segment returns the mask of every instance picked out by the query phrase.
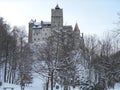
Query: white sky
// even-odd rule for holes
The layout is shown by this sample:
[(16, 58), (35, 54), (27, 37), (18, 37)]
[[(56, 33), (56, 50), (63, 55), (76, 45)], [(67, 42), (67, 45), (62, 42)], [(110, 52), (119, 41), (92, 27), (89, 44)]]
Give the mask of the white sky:
[(85, 34), (96, 34), (100, 36), (101, 35), (106, 31), (108, 31), (114, 28), (115, 25), (113, 23), (117, 22), (119, 20), (118, 17), (117, 13), (120, 13), (120, 0), (0, 0), (0, 16), (2, 17), (9, 23), (13, 26), (16, 25), (21, 26), (25, 26), (27, 30), (28, 28), (28, 24), (31, 19), (35, 19), (38, 21), (42, 21), (40, 20), (46, 21), (50, 21), (51, 19), (51, 8), (53, 8), (56, 6), (57, 2), (62, 9), (63, 7), (64, 17), (64, 25), (72, 25), (74, 28), (75, 23), (77, 22), (82, 33), (83, 32)]

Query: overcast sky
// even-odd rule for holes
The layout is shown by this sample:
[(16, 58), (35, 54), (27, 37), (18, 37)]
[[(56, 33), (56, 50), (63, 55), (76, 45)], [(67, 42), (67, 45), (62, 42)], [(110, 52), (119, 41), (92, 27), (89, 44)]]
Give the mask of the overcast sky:
[(35, 19), (38, 21), (42, 21), (40, 20), (46, 21), (50, 21), (51, 19), (51, 8), (53, 8), (57, 5), (55, 4), (59, 4), (60, 8), (63, 8), (64, 16), (64, 25), (72, 25), (74, 28), (75, 23), (77, 22), (82, 33), (83, 32), (85, 34), (96, 34), (100, 36), (101, 35), (105, 32), (111, 30), (116, 25), (112, 24), (118, 21), (118, 17), (117, 13), (120, 13), (120, 0), (0, 0), (0, 15), (2, 18), (3, 16), (5, 20), (12, 25), (25, 26), (27, 30), (28, 28), (28, 24), (31, 19)]

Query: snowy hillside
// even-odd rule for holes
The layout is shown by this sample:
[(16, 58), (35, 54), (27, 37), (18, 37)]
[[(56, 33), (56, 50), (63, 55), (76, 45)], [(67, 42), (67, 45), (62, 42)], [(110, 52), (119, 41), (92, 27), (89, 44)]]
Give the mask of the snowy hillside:
[[(38, 78), (34, 78), (33, 82), (34, 83), (30, 85), (25, 88), (25, 90), (41, 90), (39, 89), (44, 90), (44, 80), (42, 80)], [(4, 89), (2, 88), (7, 88), (7, 90), (9, 89), (10, 90), (12, 88), (14, 88), (14, 90), (21, 90), (20, 87), (21, 86), (10, 84), (4, 83), (0, 90)]]
[(114, 89), (108, 89), (111, 90), (120, 90), (120, 84), (116, 83), (118, 84), (116, 84)]
[[(41, 79), (40, 79), (37, 77), (35, 77), (33, 82), (34, 83), (30, 85), (25, 88), (25, 90), (44, 90), (44, 86), (45, 80)], [(14, 90), (21, 90), (20, 87), (21, 86), (10, 84), (4, 83), (3, 86), (9, 88), (6, 90), (10, 90), (10, 88), (14, 88)], [(120, 84), (116, 84), (114, 89), (107, 89), (110, 90), (120, 90)], [(73, 89), (71, 86), (71, 90), (81, 90), (77, 87)], [(63, 90), (63, 88), (58, 88), (60, 89), (56, 89), (59, 90)], [(0, 87), (0, 90), (4, 90), (2, 88), (4, 87)], [(54, 90), (56, 90), (55, 87)], [(50, 90), (50, 88), (48, 89)]]

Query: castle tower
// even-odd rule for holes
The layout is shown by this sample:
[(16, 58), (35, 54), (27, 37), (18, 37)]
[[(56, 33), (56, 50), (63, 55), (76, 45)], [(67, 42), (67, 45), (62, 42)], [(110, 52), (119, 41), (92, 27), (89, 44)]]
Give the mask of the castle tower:
[(53, 8), (51, 11), (51, 26), (54, 27), (58, 26), (61, 27), (63, 26), (63, 9), (60, 9), (60, 8), (57, 4), (54, 10)]
[(31, 43), (32, 41), (32, 28), (34, 24), (34, 20), (30, 19), (32, 20), (29, 22), (29, 29), (28, 42)]

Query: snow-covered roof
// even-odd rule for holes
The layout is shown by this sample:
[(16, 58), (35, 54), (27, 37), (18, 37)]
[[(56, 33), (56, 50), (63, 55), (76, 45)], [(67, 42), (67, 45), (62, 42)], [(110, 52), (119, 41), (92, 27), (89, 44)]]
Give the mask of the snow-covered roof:
[(50, 27), (51, 26), (51, 22), (46, 21), (36, 22), (36, 18), (35, 20), (31, 19), (29, 23), (30, 25), (32, 22), (33, 26), (32, 28), (35, 29), (41, 29), (43, 27)]
[(34, 20), (32, 18), (29, 23), (34, 23)]
[(32, 28), (35, 29), (41, 29), (43, 27), (40, 25), (36, 26), (35, 24)]
[(41, 23), (39, 22), (35, 22), (34, 25), (41, 25)]

